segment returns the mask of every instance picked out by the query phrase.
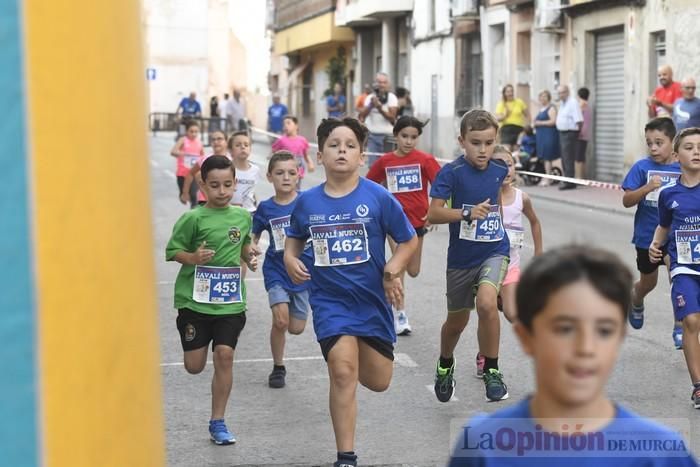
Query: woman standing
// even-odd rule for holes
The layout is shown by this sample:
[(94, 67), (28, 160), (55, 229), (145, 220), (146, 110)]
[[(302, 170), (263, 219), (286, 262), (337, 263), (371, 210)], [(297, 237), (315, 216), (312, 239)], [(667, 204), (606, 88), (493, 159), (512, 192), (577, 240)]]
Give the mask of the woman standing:
[(514, 87), (510, 84), (506, 84), (502, 91), (502, 99), (497, 105), (495, 114), (501, 125), (500, 130), (500, 138), (501, 144), (506, 145), (512, 153), (517, 145), (517, 140), (524, 127), (529, 120), (528, 109), (524, 101), (514, 96)]
[[(540, 111), (536, 116), (534, 123), (536, 140), (536, 153), (537, 157), (544, 161), (546, 174), (551, 174), (553, 164), (556, 164), (561, 170), (559, 136), (556, 127), (557, 108), (551, 104), (551, 93), (545, 89), (539, 94), (538, 98), (541, 105)], [(550, 184), (549, 180), (544, 179), (539, 185), (546, 186)]]

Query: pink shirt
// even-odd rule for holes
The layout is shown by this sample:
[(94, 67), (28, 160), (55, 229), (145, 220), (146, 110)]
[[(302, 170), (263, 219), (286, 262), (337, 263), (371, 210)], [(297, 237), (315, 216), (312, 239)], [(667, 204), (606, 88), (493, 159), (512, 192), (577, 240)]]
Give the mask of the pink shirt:
[(309, 148), (309, 144), (306, 138), (302, 136), (289, 136), (283, 135), (272, 144), (272, 150), (274, 151), (285, 150), (290, 152), (295, 156), (300, 167), (299, 174), (302, 179), (304, 175), (304, 164), (303, 166), (304, 156)]
[(186, 176), (189, 172), (191, 168), (198, 160), (201, 156), (203, 146), (199, 139), (191, 140), (185, 135), (182, 150), (186, 156), (177, 156), (176, 176)]

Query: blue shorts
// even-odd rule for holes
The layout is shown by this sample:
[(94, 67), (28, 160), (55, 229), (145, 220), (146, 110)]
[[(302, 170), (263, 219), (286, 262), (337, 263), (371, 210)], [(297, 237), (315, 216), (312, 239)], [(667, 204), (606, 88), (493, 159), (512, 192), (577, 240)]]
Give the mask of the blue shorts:
[(309, 295), (307, 290), (295, 293), (290, 293), (279, 284), (274, 284), (268, 291), (268, 295), (270, 307), (282, 303), (288, 303), (289, 312), (290, 316), (303, 321), (307, 320), (309, 305)]
[(672, 278), (671, 296), (673, 304), (675, 320), (681, 321), (687, 316), (694, 313), (700, 313), (700, 275), (684, 274), (678, 274)]

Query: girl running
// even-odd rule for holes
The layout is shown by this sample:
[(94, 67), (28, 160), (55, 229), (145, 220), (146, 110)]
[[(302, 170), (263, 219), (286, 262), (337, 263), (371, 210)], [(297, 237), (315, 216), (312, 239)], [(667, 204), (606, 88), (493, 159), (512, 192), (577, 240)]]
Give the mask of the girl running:
[(194, 121), (190, 121), (186, 127), (186, 132), (185, 136), (179, 138), (171, 150), (170, 154), (177, 159), (176, 166), (176, 175), (179, 192), (179, 198), (184, 199), (183, 203), (187, 203), (189, 199), (192, 208), (197, 205), (197, 191), (196, 187), (190, 189), (186, 196), (183, 197), (183, 191), (186, 177), (192, 167), (195, 166), (199, 158), (204, 155), (203, 146), (199, 138), (199, 127), (198, 123)]

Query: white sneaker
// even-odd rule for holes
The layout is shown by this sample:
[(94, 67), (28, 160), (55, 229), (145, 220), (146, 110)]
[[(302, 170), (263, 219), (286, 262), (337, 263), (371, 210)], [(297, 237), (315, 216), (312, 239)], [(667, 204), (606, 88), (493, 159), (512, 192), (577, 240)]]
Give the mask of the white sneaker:
[(406, 313), (402, 311), (397, 313), (395, 320), (395, 330), (397, 335), (406, 335), (410, 334), (412, 330), (407, 317)]

